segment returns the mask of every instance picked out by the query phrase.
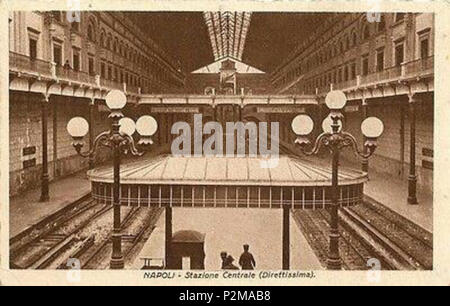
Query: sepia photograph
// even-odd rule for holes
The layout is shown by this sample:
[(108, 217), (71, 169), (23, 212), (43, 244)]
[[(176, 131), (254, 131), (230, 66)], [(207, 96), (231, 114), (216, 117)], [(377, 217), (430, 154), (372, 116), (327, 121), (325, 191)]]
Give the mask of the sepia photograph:
[(10, 271), (31, 270), (111, 270), (140, 271), (139, 279), (228, 279), (232, 280), (313, 279), (328, 271), (378, 272), (393, 271), (432, 271), (436, 268), (433, 239), (435, 221), (434, 168), (436, 125), (435, 83), (436, 13), (407, 10), (385, 11), (263, 11), (255, 9), (181, 10), (70, 10), (8, 10), (7, 40), (9, 53), (7, 102), (9, 138), (1, 143), (9, 158), (2, 180), (9, 176), (7, 223), (8, 258), (1, 258)]

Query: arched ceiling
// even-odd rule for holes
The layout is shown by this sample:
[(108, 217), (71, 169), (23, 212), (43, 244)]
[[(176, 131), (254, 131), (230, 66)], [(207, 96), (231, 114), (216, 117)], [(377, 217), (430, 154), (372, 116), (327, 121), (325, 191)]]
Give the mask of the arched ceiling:
[(185, 72), (190, 72), (210, 64), (221, 58), (229, 57), (234, 58), (265, 72), (270, 73), (288, 56), (293, 49), (305, 39), (327, 18), (332, 14), (325, 13), (290, 13), (268, 12), (134, 12), (128, 12), (127, 15), (167, 52), (179, 60)]
[(230, 57), (238, 60), (242, 60), (246, 38), (250, 23), (251, 17), (251, 12), (205, 12), (204, 15), (205, 22), (207, 26), (210, 40), (214, 57), (216, 61), (226, 57)]

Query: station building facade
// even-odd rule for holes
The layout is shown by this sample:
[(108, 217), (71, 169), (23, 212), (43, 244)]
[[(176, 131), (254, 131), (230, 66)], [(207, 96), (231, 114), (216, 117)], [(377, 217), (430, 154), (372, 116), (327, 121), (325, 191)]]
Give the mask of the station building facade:
[[(291, 54), (271, 75), (271, 82), (275, 92), (281, 94), (315, 94), (322, 105), (319, 111), (317, 125), (327, 115), (326, 106), (322, 104), (326, 93), (333, 89), (345, 91), (349, 102), (345, 110), (345, 129), (361, 139), (360, 124), (365, 117), (376, 116), (382, 120), (385, 126), (385, 131), (374, 157), (370, 161), (370, 165), (374, 170), (396, 176), (402, 179), (416, 180), (419, 185), (427, 190), (432, 190), (433, 164), (434, 80), (434, 15), (425, 13), (386, 13), (379, 14), (354, 13), (350, 14), (336, 14), (325, 20), (312, 35), (294, 50)], [(354, 155), (344, 154), (348, 160), (355, 160)], [(416, 173), (412, 175), (411, 166), (415, 169)]]
[[(130, 116), (138, 116), (138, 109), (135, 105), (140, 94), (167, 93), (183, 92), (185, 84), (185, 77), (178, 64), (145, 33), (130, 21), (126, 14), (119, 12), (83, 12), (78, 15), (65, 12), (33, 12), (18, 11), (9, 13), (9, 21), (10, 99), (9, 103), (10, 135), (10, 195), (15, 195), (26, 189), (39, 185), (41, 179), (48, 180), (68, 175), (87, 167), (87, 161), (77, 156), (71, 144), (71, 139), (66, 130), (66, 124), (73, 116), (83, 116), (91, 122), (89, 139), (108, 128), (107, 111), (104, 101), (105, 94), (112, 89), (121, 89), (127, 94), (129, 102), (125, 113)], [(106, 157), (106, 153), (99, 156), (99, 160)], [(44, 137), (46, 145), (44, 149)]]

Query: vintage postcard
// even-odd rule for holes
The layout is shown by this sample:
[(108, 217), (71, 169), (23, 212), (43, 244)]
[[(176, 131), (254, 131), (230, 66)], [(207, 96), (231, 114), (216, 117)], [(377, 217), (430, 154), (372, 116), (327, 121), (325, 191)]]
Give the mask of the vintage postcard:
[[(261, 285), (450, 285), (449, 203), (448, 158), (450, 148), (448, 128), (450, 4), (445, 1), (98, 1), (76, 0), (46, 1), (4, 1), (0, 1), (0, 39), (4, 47), (0, 53), (1, 79), (1, 258), (0, 283), (7, 285)], [(264, 300), (270, 292), (253, 293)]]

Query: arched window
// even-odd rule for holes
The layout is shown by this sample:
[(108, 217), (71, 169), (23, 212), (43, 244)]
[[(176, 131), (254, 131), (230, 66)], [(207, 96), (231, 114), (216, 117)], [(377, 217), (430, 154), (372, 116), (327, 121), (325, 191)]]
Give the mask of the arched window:
[(106, 47), (107, 49), (112, 51), (112, 38), (111, 34), (109, 34), (106, 41)]
[(95, 22), (92, 18), (89, 22), (88, 26), (87, 33), (88, 40), (94, 42), (96, 41)]
[(88, 39), (89, 41), (93, 41), (95, 40), (94, 29), (92, 24), (89, 24), (88, 27), (88, 33), (87, 31)]
[(106, 47), (105, 34), (105, 33), (103, 30), (100, 35), (100, 38), (99, 43), (101, 47)]
[(377, 24), (377, 32), (381, 32), (385, 30), (386, 28), (385, 16), (382, 14), (380, 14), (380, 20)]
[(119, 53), (119, 45), (118, 40), (116, 37), (114, 40), (113, 47), (113, 51), (117, 53)]
[(357, 44), (358, 39), (356, 31), (355, 30), (352, 34), (352, 46), (356, 46)]
[(80, 22), (79, 22), (75, 20), (74, 19), (71, 23), (71, 30), (74, 32), (79, 32), (80, 30)]
[(399, 22), (404, 20), (405, 18), (406, 13), (396, 13), (395, 16), (395, 22)]
[(363, 27), (362, 35), (362, 39), (365, 40), (369, 39), (370, 35), (370, 29), (368, 24), (365, 24)]
[(63, 13), (60, 11), (51, 11), (50, 13), (53, 19), (59, 22), (62, 22), (63, 17)]

